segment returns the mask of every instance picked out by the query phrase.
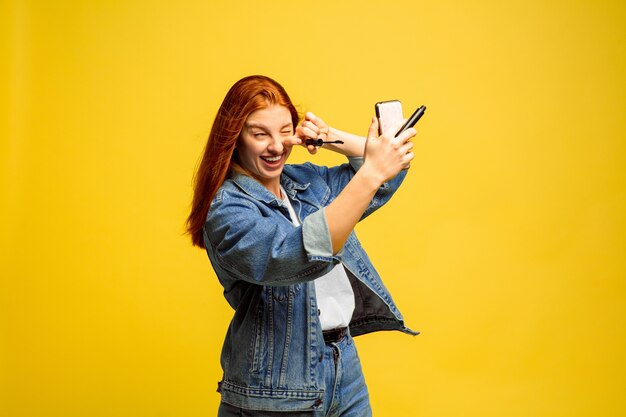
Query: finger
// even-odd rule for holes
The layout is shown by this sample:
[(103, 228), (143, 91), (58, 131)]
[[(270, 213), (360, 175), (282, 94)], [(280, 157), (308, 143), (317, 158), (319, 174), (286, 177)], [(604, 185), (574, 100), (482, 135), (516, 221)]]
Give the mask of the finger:
[(307, 147), (308, 152), (312, 155), (316, 154), (318, 149), (317, 146), (309, 145)]
[(308, 138), (318, 138), (319, 134), (314, 130), (310, 128), (306, 127), (305, 126), (302, 130), (303, 134)]
[(283, 144), (287, 146), (291, 146), (300, 145), (302, 142), (302, 140), (296, 136), (292, 136), (288, 137), (283, 140)]
[(307, 112), (305, 116), (305, 118), (316, 126), (320, 128), (328, 128), (328, 125), (320, 118), (311, 112)]
[(313, 113), (309, 111), (305, 115), (305, 119), (315, 123), (319, 120), (322, 120)]
[(328, 134), (329, 128), (326, 126), (320, 126), (313, 123), (309, 121), (305, 126), (306, 127), (312, 130), (317, 135), (323, 134), (324, 133)]
[(373, 117), (368, 132), (368, 137), (367, 135), (368, 140), (375, 139), (378, 135), (377, 136), (378, 130), (378, 121), (376, 117)]
[(316, 131), (320, 129), (313, 123), (314, 122), (309, 121), (304, 121), (302, 124), (302, 126), (310, 129)]
[(317, 129), (314, 125), (308, 124), (306, 123), (308, 122), (304, 122), (296, 128), (296, 135), (300, 137), (305, 139), (308, 138), (317, 138)]
[(295, 136), (296, 136), (300, 138), (305, 139), (306, 138), (306, 134), (304, 133), (302, 125), (298, 125), (295, 131)]
[(305, 116), (305, 120), (308, 122), (314, 124), (312, 125), (316, 125), (318, 124), (320, 119), (314, 114), (311, 112), (307, 112)]
[(396, 138), (394, 139), (399, 143), (405, 143), (416, 135), (416, 130), (413, 128), (409, 128), (401, 134)]
[(313, 113), (309, 111), (305, 115), (305, 119), (314, 122), (317, 118), (317, 116)]
[(407, 153), (414, 147), (414, 143), (410, 141), (408, 141), (399, 148), (399, 152), (402, 154), (406, 154)]

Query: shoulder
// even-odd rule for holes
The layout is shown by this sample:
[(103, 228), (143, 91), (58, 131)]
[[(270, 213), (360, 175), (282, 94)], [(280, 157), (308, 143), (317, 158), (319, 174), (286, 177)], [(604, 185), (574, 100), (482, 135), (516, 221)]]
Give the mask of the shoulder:
[(326, 166), (314, 164), (310, 162), (306, 162), (302, 164), (285, 165), (284, 172), (286, 175), (296, 182), (301, 184), (310, 183), (326, 183), (332, 175), (333, 169)]
[(207, 214), (206, 222), (214, 221), (225, 216), (236, 216), (238, 212), (254, 210), (256, 205), (254, 199), (252, 198), (238, 187), (233, 180), (227, 178), (218, 190), (213, 200), (212, 201)]
[(293, 179), (296, 180), (300, 179), (300, 177), (304, 177), (312, 175), (319, 175), (319, 170), (321, 167), (316, 165), (309, 162), (306, 162), (302, 164), (286, 164), (284, 167), (284, 173)]
[(233, 180), (229, 178), (227, 178), (218, 189), (218, 190), (212, 202), (211, 207), (216, 203), (220, 203), (225, 200), (229, 200), (235, 198), (240, 198), (245, 196), (245, 193), (243, 193)]

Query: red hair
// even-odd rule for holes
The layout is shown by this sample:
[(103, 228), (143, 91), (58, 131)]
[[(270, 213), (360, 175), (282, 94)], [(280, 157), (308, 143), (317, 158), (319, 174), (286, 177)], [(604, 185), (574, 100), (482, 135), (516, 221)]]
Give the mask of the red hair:
[(203, 229), (211, 202), (232, 168), (241, 170), (233, 154), (237, 140), (247, 118), (252, 112), (274, 105), (280, 105), (285, 107), (290, 111), (294, 130), (299, 121), (299, 116), (287, 93), (281, 85), (272, 79), (265, 76), (255, 75), (246, 77), (236, 82), (227, 93), (218, 111), (209, 135), (202, 159), (194, 178), (194, 191), (191, 212), (187, 220), (187, 233), (191, 235), (193, 245), (204, 248)]

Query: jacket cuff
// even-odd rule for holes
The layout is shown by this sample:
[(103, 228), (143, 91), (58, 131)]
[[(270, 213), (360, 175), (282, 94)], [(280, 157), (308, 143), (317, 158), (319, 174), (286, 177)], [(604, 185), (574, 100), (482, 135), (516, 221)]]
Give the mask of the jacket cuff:
[[(336, 260), (340, 260), (340, 256), (333, 255), (332, 244), (330, 233), (326, 219), (325, 207), (308, 216), (303, 220), (302, 227), (303, 241), (307, 256), (310, 261), (321, 261), (332, 262)], [(337, 254), (340, 255), (341, 251)]]
[[(364, 157), (354, 156), (348, 156), (349, 163), (355, 172), (359, 170), (362, 166), (364, 162)], [(387, 181), (381, 185), (380, 189), (385, 190), (389, 189), (389, 185)]]
[(364, 162), (364, 158), (363, 157), (355, 156), (348, 156), (349, 163), (354, 170), (355, 172), (359, 170), (360, 169)]

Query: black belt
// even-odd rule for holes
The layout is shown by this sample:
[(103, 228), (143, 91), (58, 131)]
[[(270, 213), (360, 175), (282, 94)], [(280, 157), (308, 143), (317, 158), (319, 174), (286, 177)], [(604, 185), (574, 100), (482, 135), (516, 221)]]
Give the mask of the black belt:
[(342, 327), (344, 328), (339, 328), (328, 330), (324, 330), (323, 333), (324, 342), (329, 343), (337, 342), (343, 339), (348, 333), (348, 327)]

